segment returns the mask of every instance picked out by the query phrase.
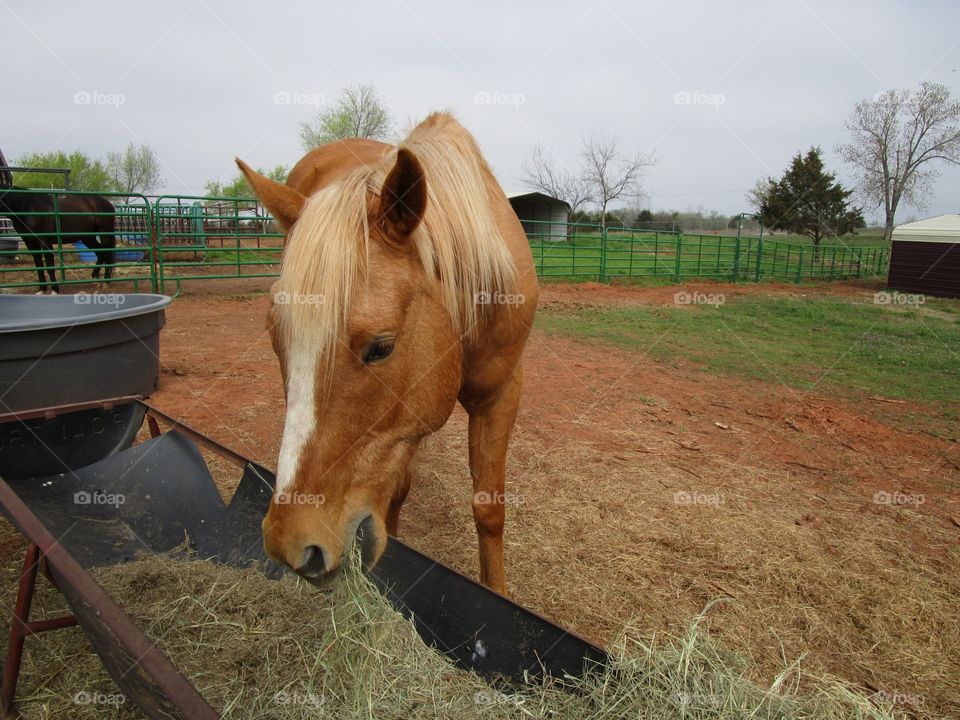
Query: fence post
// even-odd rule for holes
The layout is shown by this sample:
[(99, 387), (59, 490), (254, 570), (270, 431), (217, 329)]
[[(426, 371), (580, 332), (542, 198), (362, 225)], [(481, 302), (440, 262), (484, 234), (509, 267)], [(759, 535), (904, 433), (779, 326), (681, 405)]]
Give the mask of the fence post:
[(762, 227), (761, 225), (760, 235), (757, 242), (755, 271), (755, 281), (760, 282), (762, 274), (762, 269), (761, 262), (762, 264), (763, 242)]
[(733, 266), (732, 271), (733, 276), (732, 280), (735, 284), (738, 279), (740, 262), (741, 242), (742, 226), (743, 212), (738, 217), (737, 233), (735, 242)]
[(682, 241), (682, 233), (677, 232), (676, 237), (675, 264), (675, 270), (674, 274), (675, 278), (675, 282), (680, 282), (681, 278), (681, 263)]
[[(60, 283), (66, 282), (65, 268), (66, 270), (63, 250), (61, 228), (61, 218), (59, 204), (58, 195), (56, 192), (52, 194), (53, 199), (55, 226), (55, 235), (57, 243), (57, 252), (59, 260), (59, 269)], [(41, 289), (46, 290), (46, 285)], [(79, 257), (79, 252), (76, 256)]]
[(149, 199), (143, 196), (145, 204), (145, 226), (147, 231), (148, 241), (148, 250), (150, 255), (151, 277), (151, 291), (156, 294), (162, 292), (159, 286), (157, 268), (157, 257), (156, 250), (157, 236), (152, 205)]
[(156, 269), (158, 291), (161, 295), (165, 293), (165, 283), (163, 257), (162, 246), (163, 241), (162, 234), (162, 218), (161, 203), (162, 197), (158, 197), (154, 204), (154, 225), (153, 236), (151, 240), (154, 248), (154, 254)]
[(606, 282), (606, 265), (607, 243), (607, 237), (608, 229), (604, 223), (601, 228), (601, 241), (600, 264), (600, 271), (599, 280), (602, 284)]
[(734, 256), (732, 271), (732, 282), (736, 283), (738, 279), (740, 262), (741, 244), (741, 238), (738, 229), (738, 234), (735, 241)]
[(802, 280), (803, 260), (804, 254), (804, 247), (801, 245), (799, 248), (799, 261), (798, 268), (796, 276), (796, 282), (800, 283)]

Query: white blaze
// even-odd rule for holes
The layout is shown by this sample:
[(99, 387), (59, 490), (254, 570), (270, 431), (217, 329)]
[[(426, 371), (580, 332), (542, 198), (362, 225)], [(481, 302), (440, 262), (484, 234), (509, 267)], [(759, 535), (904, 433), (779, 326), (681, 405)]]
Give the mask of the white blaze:
[(287, 492), (291, 490), (300, 457), (305, 445), (316, 428), (315, 389), (317, 353), (310, 347), (309, 343), (299, 342), (288, 351), (287, 358), (288, 379), (286, 416), (278, 463), (276, 492)]

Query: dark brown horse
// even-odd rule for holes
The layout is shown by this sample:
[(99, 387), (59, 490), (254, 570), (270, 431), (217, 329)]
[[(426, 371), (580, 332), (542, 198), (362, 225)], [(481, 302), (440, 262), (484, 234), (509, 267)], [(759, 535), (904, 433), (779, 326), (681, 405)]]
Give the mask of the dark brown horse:
[(99, 195), (58, 195), (14, 186), (0, 187), (0, 215), (8, 217), (31, 253), (37, 270), (40, 291), (59, 292), (55, 271), (56, 263), (53, 252), (57, 245), (58, 219), (61, 244), (82, 242), (96, 253), (97, 262), (91, 277), (98, 279), (103, 266), (106, 281), (112, 277), (116, 241), (115, 230), (116, 225), (115, 208), (109, 200)]

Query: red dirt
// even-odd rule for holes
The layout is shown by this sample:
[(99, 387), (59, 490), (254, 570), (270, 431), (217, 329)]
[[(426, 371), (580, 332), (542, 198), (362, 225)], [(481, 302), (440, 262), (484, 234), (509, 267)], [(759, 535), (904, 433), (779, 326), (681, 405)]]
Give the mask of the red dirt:
[[(518, 423), (548, 449), (572, 437), (608, 450), (669, 454), (682, 467), (696, 467), (698, 454), (718, 455), (731, 462), (731, 482), (738, 462), (776, 466), (807, 479), (813, 490), (840, 481), (871, 506), (875, 491), (936, 494), (945, 500), (946, 506), (920, 505), (920, 512), (936, 512), (946, 525), (960, 510), (960, 496), (953, 488), (960, 482), (960, 462), (955, 443), (918, 432), (898, 430), (878, 418), (890, 407), (879, 400), (851, 401), (728, 377), (721, 385), (696, 368), (659, 362), (622, 351), (534, 331), (525, 358), (525, 390)], [(267, 296), (256, 296), (182, 297), (168, 311), (168, 324), (162, 335), (162, 376), (160, 389), (151, 399), (158, 407), (269, 466), (275, 464), (283, 423), (283, 402), (278, 369), (264, 325)], [(592, 284), (557, 284), (544, 287), (541, 304), (671, 304), (678, 286), (646, 288)], [(737, 296), (750, 293), (787, 294), (824, 290), (774, 284), (751, 286), (699, 283), (684, 289)], [(863, 284), (831, 284), (830, 294), (850, 295), (873, 292)], [(652, 430), (658, 441), (656, 448), (645, 447), (636, 430), (647, 438)], [(905, 412), (921, 408), (916, 402), (896, 405)], [(609, 426), (624, 431), (611, 435)]]

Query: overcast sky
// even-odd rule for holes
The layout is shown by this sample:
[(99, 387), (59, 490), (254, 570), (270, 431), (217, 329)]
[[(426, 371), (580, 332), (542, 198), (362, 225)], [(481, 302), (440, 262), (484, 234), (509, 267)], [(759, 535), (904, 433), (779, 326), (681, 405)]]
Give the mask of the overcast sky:
[[(474, 132), (506, 191), (517, 189), (521, 161), (539, 140), (565, 164), (576, 166), (583, 135), (615, 136), (627, 151), (656, 151), (657, 163), (645, 180), (651, 209), (703, 209), (732, 213), (747, 209), (743, 194), (760, 176), (781, 174), (793, 154), (815, 144), (823, 147), (829, 167), (848, 177), (833, 148), (844, 139), (843, 124), (857, 101), (891, 88), (913, 88), (923, 79), (944, 83), (960, 97), (960, 4), (955, 0), (913, 2), (781, 0), (766, 2), (633, 2), (465, 3), (399, 0), (382, 4), (262, 1), (171, 0), (163, 2), (65, 2), (0, 0), (0, 24), (6, 68), (1, 75), (0, 145), (10, 161), (29, 151), (81, 149), (100, 157), (133, 141), (150, 143), (163, 163), (167, 192), (198, 193), (209, 178), (231, 179), (235, 154), (256, 165), (293, 164), (301, 155), (297, 126), (348, 83), (374, 83), (401, 127), (435, 109), (451, 109)], [(944, 168), (926, 210), (904, 209), (897, 218), (960, 211), (960, 168)]]

